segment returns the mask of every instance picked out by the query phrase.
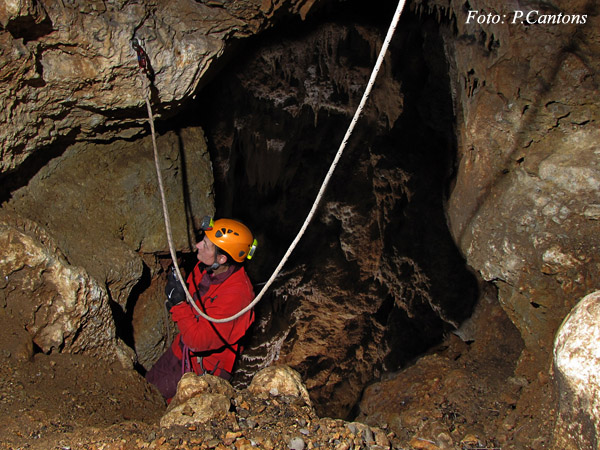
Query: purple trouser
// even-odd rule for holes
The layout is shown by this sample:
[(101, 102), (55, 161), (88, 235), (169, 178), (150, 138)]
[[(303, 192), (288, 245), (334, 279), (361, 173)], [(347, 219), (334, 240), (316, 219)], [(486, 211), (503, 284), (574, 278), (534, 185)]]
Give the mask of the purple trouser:
[(165, 399), (171, 399), (175, 394), (177, 389), (177, 385), (182, 376), (182, 361), (175, 355), (170, 347), (169, 347), (167, 351), (163, 354), (150, 370), (147, 372), (145, 377), (148, 382), (156, 386)]

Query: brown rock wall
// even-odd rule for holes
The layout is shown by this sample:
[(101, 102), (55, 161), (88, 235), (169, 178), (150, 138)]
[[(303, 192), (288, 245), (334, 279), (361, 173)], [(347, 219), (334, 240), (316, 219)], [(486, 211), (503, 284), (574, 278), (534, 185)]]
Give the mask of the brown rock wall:
[[(50, 236), (34, 222), (4, 212), (1, 217), (0, 234), (3, 256), (0, 260), (1, 292), (3, 313), (1, 319), (12, 322), (11, 327), (27, 331), (35, 344), (46, 353), (63, 351), (73, 353), (85, 353), (106, 360), (118, 360), (124, 365), (132, 367), (133, 352), (117, 339), (113, 318), (108, 302), (108, 295), (104, 286), (89, 276), (82, 268), (71, 266)], [(24, 337), (23, 346), (28, 344)]]
[[(76, 144), (41, 170), (27, 186), (15, 192), (5, 208), (27, 217), (41, 225), (53, 236), (72, 265), (82, 267), (100, 283), (106, 283), (112, 299), (125, 309), (130, 292), (142, 275), (142, 259), (138, 253), (169, 253), (155, 167), (151, 139), (134, 142), (117, 141), (112, 144)], [(183, 129), (159, 137), (158, 146), (174, 242), (178, 250), (190, 250), (194, 239), (193, 230), (194, 221), (213, 211), (211, 165), (201, 129)]]
[[(158, 261), (152, 262), (145, 258), (145, 263), (147, 267), (140, 283), (132, 294), (130, 302), (134, 304), (133, 310), (125, 317), (123, 327), (131, 326), (131, 332), (132, 344), (137, 356), (137, 361), (145, 370), (149, 370), (168, 348), (177, 332), (176, 326), (172, 320), (165, 306), (165, 272), (160, 266)], [(168, 263), (171, 259), (165, 259), (164, 264)], [(125, 323), (130, 317), (131, 323)]]
[[(434, 11), (449, 25), (445, 49), (451, 61), (457, 117), (458, 159), (457, 177), (448, 204), (448, 215), (451, 231), (470, 265), (499, 287), (501, 303), (522, 334), (529, 349), (548, 356), (557, 327), (577, 299), (600, 286), (597, 206), (599, 202), (600, 170), (598, 155), (598, 79), (598, 59), (591, 56), (600, 53), (599, 18), (592, 2), (569, 2), (561, 5), (560, 11), (544, 5), (509, 2), (501, 5), (485, 1), (469, 2), (469, 10), (457, 2), (428, 2), (429, 12)], [(541, 15), (586, 15), (585, 23), (533, 24), (514, 22), (515, 12), (531, 13), (539, 22)], [(505, 18), (503, 23), (480, 23), (474, 18), (489, 14)], [(470, 21), (468, 11), (477, 11)], [(428, 12), (423, 6), (416, 6), (420, 11)]]

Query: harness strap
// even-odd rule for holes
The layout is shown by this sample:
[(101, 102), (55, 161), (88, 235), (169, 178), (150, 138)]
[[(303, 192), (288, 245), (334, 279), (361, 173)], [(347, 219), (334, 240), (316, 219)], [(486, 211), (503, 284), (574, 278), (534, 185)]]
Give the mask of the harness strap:
[(182, 375), (188, 372), (192, 372), (191, 355), (190, 348), (185, 344), (183, 344), (182, 355)]
[(183, 343), (182, 353), (182, 375), (188, 372), (193, 372), (192, 357), (197, 358), (198, 363), (202, 372), (198, 375), (208, 374), (218, 376), (228, 381), (232, 379), (232, 374), (225, 370), (218, 367), (221, 361), (217, 361), (217, 363), (211, 371), (206, 369), (203, 363), (203, 356), (193, 356), (193, 352), (191, 351), (190, 347)]

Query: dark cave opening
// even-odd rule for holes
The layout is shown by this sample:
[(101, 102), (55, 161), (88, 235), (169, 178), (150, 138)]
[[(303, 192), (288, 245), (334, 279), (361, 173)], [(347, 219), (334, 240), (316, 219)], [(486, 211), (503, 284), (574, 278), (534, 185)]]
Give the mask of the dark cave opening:
[[(388, 54), (386, 71), (377, 79), (380, 87), (357, 126), (315, 218), (276, 283), (256, 309), (263, 322), (255, 327), (247, 348), (255, 362), (266, 349), (292, 328), (286, 342), (300, 338), (291, 318), (301, 306), (302, 299), (286, 294), (283, 301), (280, 296), (293, 273), (308, 283), (312, 279), (330, 283), (327, 266), (338, 267), (340, 283), (375, 296), (381, 304), (372, 320), (386, 323), (380, 344), (387, 350), (372, 362), (372, 375), (401, 369), (433, 346), (471, 314), (478, 296), (478, 284), (450, 236), (444, 210), (454, 172), (456, 145), (454, 117), (448, 67), (437, 22), (406, 13)], [(258, 292), (299, 230), (358, 103), (387, 24), (381, 21), (382, 15), (366, 16), (359, 4), (353, 4), (331, 23), (326, 13), (301, 28), (277, 28), (257, 38), (232, 60), (227, 68), (202, 91), (189, 116), (205, 130), (215, 175), (215, 199), (217, 215), (235, 217), (247, 223), (259, 239), (259, 252), (248, 268)], [(367, 279), (360, 279), (364, 257), (392, 263), (382, 269), (398, 272), (390, 276), (373, 274)], [(342, 407), (345, 411), (327, 409), (332, 388), (325, 388), (322, 395), (314, 391), (316, 405), (326, 414), (349, 416), (353, 407)], [(347, 249), (343, 241), (354, 229), (378, 244), (370, 248)], [(328, 216), (325, 205), (341, 205), (357, 213), (351, 218)], [(296, 368), (309, 379), (317, 369), (310, 361), (324, 360), (313, 354)], [(353, 391), (346, 384), (338, 386), (338, 391)], [(251, 373), (256, 367), (241, 367), (241, 372)], [(344, 399), (340, 403), (355, 405), (357, 397), (352, 400)], [(331, 360), (326, 371), (340, 362)]]

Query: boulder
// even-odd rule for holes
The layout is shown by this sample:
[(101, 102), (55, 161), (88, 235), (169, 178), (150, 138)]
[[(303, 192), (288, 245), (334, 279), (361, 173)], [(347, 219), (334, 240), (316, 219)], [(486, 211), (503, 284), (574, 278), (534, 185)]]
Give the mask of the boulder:
[(277, 396), (281, 395), (286, 396), (296, 397), (304, 401), (308, 406), (312, 406), (307, 390), (299, 373), (288, 366), (284, 365), (277, 365), (265, 368), (258, 372), (253, 378), (248, 390), (254, 394), (263, 393), (267, 393), (273, 396)]
[(177, 332), (177, 328), (165, 306), (165, 283), (164, 274), (153, 277), (149, 286), (140, 293), (135, 302), (132, 319), (133, 339), (136, 354), (140, 365), (149, 370), (168, 348)]
[(554, 345), (554, 373), (559, 395), (558, 419), (554, 431), (554, 448), (565, 450), (596, 450), (600, 441), (600, 290), (583, 298), (572, 310), (559, 329)]
[[(6, 321), (15, 322), (10, 325), (27, 331), (34, 344), (46, 353), (58, 352), (85, 353), (110, 361), (118, 360), (125, 366), (132, 367), (133, 353), (116, 336), (114, 323), (106, 288), (88, 275), (84, 269), (70, 264), (46, 231), (30, 220), (3, 212), (0, 216), (0, 247), (2, 251), (0, 262), (0, 290), (4, 312), (1, 317)], [(21, 349), (16, 352), (26, 359), (32, 353), (25, 337), (17, 347)]]
[(185, 426), (195, 423), (202, 423), (212, 419), (217, 419), (226, 416), (231, 406), (231, 401), (235, 394), (234, 390), (228, 382), (222, 378), (207, 374), (199, 376), (192, 372), (184, 373), (177, 387), (177, 393), (171, 402), (167, 411), (160, 421), (161, 427), (166, 428), (177, 425)]

